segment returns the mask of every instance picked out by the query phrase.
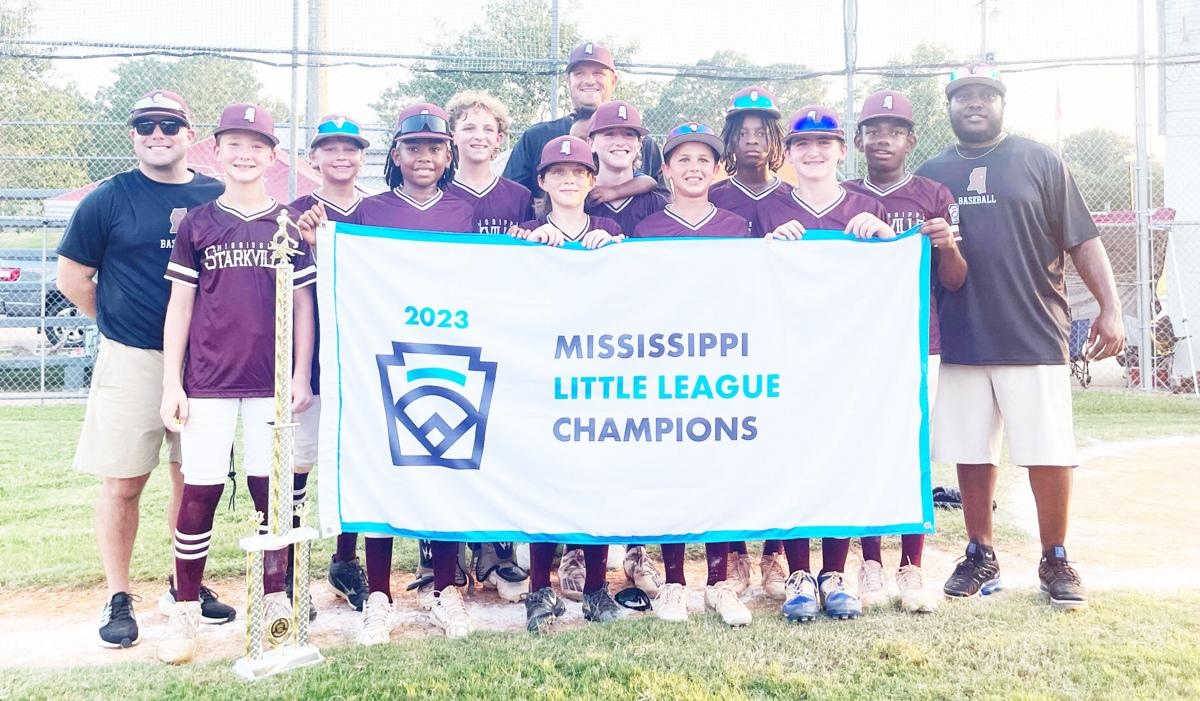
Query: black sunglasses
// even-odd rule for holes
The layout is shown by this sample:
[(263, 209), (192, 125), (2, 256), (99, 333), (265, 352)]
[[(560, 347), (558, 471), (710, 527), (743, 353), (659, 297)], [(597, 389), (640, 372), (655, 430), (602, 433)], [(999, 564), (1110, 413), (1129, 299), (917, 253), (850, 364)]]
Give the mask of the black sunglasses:
[(165, 136), (176, 136), (186, 124), (178, 120), (171, 119), (157, 120), (148, 119), (135, 122), (133, 127), (137, 134), (144, 136), (151, 136), (157, 126)]
[(439, 116), (430, 114), (417, 114), (402, 120), (393, 138), (409, 134), (428, 132), (450, 136), (448, 121)]

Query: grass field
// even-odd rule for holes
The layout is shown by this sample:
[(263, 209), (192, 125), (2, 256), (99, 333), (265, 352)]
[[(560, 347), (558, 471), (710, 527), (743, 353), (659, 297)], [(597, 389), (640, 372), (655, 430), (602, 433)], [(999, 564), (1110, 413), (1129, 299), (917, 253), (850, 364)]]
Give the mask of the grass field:
[[(785, 624), (767, 605), (755, 606), (755, 625), (743, 630), (728, 630), (703, 613), (684, 626), (644, 618), (607, 626), (584, 625), (538, 641), (518, 633), (482, 632), (454, 643), (431, 636), (401, 638), (379, 648), (337, 647), (326, 649), (327, 664), (248, 686), (233, 678), (226, 660), (174, 670), (147, 663), (121, 663), (117, 652), (111, 665), (74, 667), (68, 658), (52, 669), (6, 670), (0, 675), (0, 698), (317, 698), (692, 699), (785, 698), (789, 699), (976, 698), (1065, 699), (1200, 698), (1200, 592), (1189, 590), (1144, 592), (1117, 588), (1094, 592), (1088, 612), (1067, 615), (1051, 612), (1033, 591), (1013, 591), (987, 602), (959, 602), (925, 618), (883, 612), (852, 622), (822, 621), (802, 627)], [(0, 472), (0, 592), (9, 601), (26, 596), (33, 608), (40, 597), (67, 597), (102, 580), (90, 523), (96, 482), (69, 469), (83, 409), (77, 406), (0, 407)], [(1075, 395), (1077, 435), (1081, 446), (1158, 437), (1200, 435), (1200, 403), (1187, 398), (1086, 392)], [(170, 566), (168, 537), (162, 515), (166, 491), (165, 474), (157, 474), (144, 497), (142, 525), (134, 555), (133, 576), (154, 592)], [(211, 579), (239, 577), (244, 561), (234, 544), (251, 504), (243, 486), (238, 491), (236, 512), (221, 509), (209, 562)], [(938, 534), (929, 540), (930, 549), (959, 550), (964, 536), (959, 515), (939, 511)], [(1031, 545), (1026, 529), (1004, 507), (997, 514), (999, 539)], [(408, 542), (398, 547), (396, 569), (412, 569), (416, 551)], [(951, 469), (938, 466), (933, 484), (954, 484)], [(1018, 470), (1002, 471), (1002, 488), (1025, 478)], [(313, 561), (326, 560), (332, 543), (322, 540)]]

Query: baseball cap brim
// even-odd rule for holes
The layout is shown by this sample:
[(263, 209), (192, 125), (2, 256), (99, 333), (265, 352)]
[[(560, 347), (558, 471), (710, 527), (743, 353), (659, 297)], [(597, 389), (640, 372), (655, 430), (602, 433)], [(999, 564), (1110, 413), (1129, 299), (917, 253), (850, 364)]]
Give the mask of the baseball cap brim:
[(644, 137), (649, 134), (649, 130), (641, 126), (638, 126), (626, 124), (610, 124), (589, 131), (589, 136), (602, 132), (614, 129), (627, 129), (637, 132), (640, 137)]
[(874, 121), (882, 119), (889, 119), (905, 123), (911, 127), (915, 124), (914, 120), (904, 116), (896, 114), (884, 113), (860, 116), (857, 124), (861, 126)]
[(163, 117), (176, 119), (189, 126), (190, 124), (186, 116), (177, 111), (162, 109), (148, 109), (139, 111), (130, 115), (128, 122), (131, 126), (140, 119), (148, 117)]
[(571, 72), (577, 65), (584, 63), (594, 63), (609, 70), (616, 71), (615, 66), (611, 63), (594, 58), (583, 58), (570, 62), (566, 68), (566, 72)]
[(537, 171), (539, 175), (547, 169), (555, 165), (564, 164), (575, 164), (585, 166), (593, 173), (597, 173), (597, 167), (594, 161), (576, 157), (567, 157), (560, 160), (556, 160), (541, 164), (540, 163)]
[(402, 134), (395, 137), (394, 141), (407, 141), (423, 139), (428, 140), (433, 140), (452, 141), (452, 137), (446, 134), (432, 131), (419, 131)]
[(314, 148), (322, 142), (338, 138), (355, 142), (360, 148), (365, 149), (369, 148), (370, 142), (362, 136), (343, 133), (327, 133), (323, 134), (317, 134), (310, 142), (309, 149)]
[(795, 139), (801, 136), (811, 135), (818, 136), (832, 136), (845, 141), (845, 134), (843, 129), (815, 129), (813, 130), (795, 131), (785, 135), (784, 140), (785, 146)]
[(212, 135), (216, 136), (226, 132), (240, 131), (255, 134), (263, 137), (269, 140), (273, 146), (277, 146), (280, 142), (278, 138), (272, 133), (268, 133), (262, 130), (242, 126), (232, 127), (228, 126), (215, 128)]
[(663, 148), (664, 160), (668, 158), (670, 153), (677, 147), (687, 143), (701, 143), (711, 148), (720, 157), (724, 149), (724, 143), (718, 135), (698, 132), (696, 133), (687, 133), (668, 139), (665, 143)]
[(1005, 96), (1006, 92), (1006, 87), (1002, 82), (993, 78), (982, 76), (967, 76), (950, 81), (945, 88), (945, 93), (948, 99), (952, 93), (963, 87), (971, 85), (983, 85), (994, 88), (1001, 96)]

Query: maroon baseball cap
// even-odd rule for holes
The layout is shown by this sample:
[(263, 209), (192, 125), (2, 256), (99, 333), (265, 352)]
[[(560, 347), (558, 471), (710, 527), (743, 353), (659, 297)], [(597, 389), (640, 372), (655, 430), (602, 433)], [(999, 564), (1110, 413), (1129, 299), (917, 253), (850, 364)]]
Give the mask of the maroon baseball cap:
[(680, 125), (673, 129), (669, 133), (663, 147), (664, 160), (669, 160), (670, 153), (676, 147), (686, 143), (701, 143), (709, 147), (713, 150), (717, 160), (720, 160), (725, 144), (712, 128), (695, 122)]
[(579, 44), (569, 53), (567, 72), (571, 71), (577, 63), (592, 62), (597, 63), (615, 72), (616, 70), (611, 54), (608, 49), (594, 42), (588, 41)]
[(945, 93), (948, 99), (953, 92), (968, 85), (984, 85), (994, 88), (1003, 97), (1006, 93), (1006, 86), (1001, 82), (999, 70), (992, 65), (975, 63), (968, 65), (954, 71), (950, 75), (950, 80), (945, 89)]
[(417, 103), (403, 110), (398, 116), (393, 126), (393, 141), (404, 141), (418, 139), (433, 139), (450, 141), (452, 138), (449, 127), (449, 115), (440, 107), (431, 103)]
[(904, 95), (895, 91), (885, 90), (876, 92), (866, 97), (863, 103), (858, 120), (859, 125), (876, 118), (890, 118), (902, 121), (912, 126), (914, 122), (912, 105)]
[(727, 117), (745, 111), (757, 111), (764, 112), (777, 119), (782, 116), (775, 97), (771, 92), (760, 86), (750, 86), (737, 91), (731, 96), (727, 111)]
[(649, 132), (642, 124), (640, 114), (636, 108), (621, 99), (604, 103), (597, 107), (589, 123), (589, 136), (601, 131), (616, 128), (626, 128), (634, 130), (641, 136), (646, 136)]
[(345, 115), (337, 114), (330, 114), (321, 118), (318, 124), (316, 132), (311, 140), (309, 148), (314, 148), (323, 141), (335, 138), (343, 138), (354, 142), (362, 149), (369, 148), (370, 142), (362, 134), (361, 125), (355, 120)]
[(139, 118), (152, 116), (173, 117), (181, 120), (190, 126), (189, 108), (184, 99), (176, 93), (165, 90), (154, 90), (144, 95), (135, 102), (131, 110), (128, 124), (132, 124)]
[(213, 131), (214, 136), (228, 131), (239, 130), (252, 132), (263, 136), (269, 140), (273, 146), (278, 145), (279, 140), (274, 133), (274, 124), (272, 115), (267, 109), (250, 103), (236, 103), (228, 106), (223, 110), (217, 128)]
[(786, 145), (797, 136), (805, 134), (820, 134), (834, 136), (844, 141), (845, 134), (837, 114), (829, 108), (818, 105), (808, 105), (793, 113), (789, 121), (789, 132), (785, 135), (784, 144)]
[(597, 170), (591, 147), (586, 141), (575, 136), (565, 135), (551, 140), (543, 147), (538, 168), (539, 174), (552, 165), (563, 163), (574, 163), (588, 167), (594, 174)]

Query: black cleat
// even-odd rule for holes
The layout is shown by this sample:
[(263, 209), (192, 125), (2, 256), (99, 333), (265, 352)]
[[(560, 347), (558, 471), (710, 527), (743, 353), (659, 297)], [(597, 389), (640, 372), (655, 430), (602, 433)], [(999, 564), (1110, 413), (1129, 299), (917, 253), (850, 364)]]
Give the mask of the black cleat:
[(98, 643), (103, 647), (116, 648), (128, 648), (137, 644), (140, 639), (138, 625), (133, 612), (133, 601), (141, 600), (123, 591), (113, 595), (103, 610), (99, 631)]
[[(199, 622), (203, 624), (218, 625), (233, 621), (236, 617), (236, 609), (231, 606), (220, 601), (215, 593), (206, 586), (201, 586), (199, 592), (199, 600), (201, 604), (201, 614)], [(176, 601), (177, 591), (175, 587), (173, 575), (168, 577), (169, 589), (160, 599), (158, 603), (160, 612), (169, 617)]]
[(1065, 548), (1061, 545), (1055, 545), (1044, 553), (1039, 565), (1039, 575), (1042, 591), (1048, 595), (1052, 606), (1057, 609), (1072, 610), (1087, 607), (1086, 591), (1077, 572), (1072, 568), (1066, 557)]
[(954, 598), (967, 598), (990, 595), (1001, 590), (1002, 586), (999, 575), (999, 566), (993, 550), (990, 546), (982, 545), (972, 540), (968, 545), (964, 557), (960, 559), (953, 573), (947, 580), (943, 589), (946, 596)]
[(565, 614), (565, 607), (553, 590), (549, 587), (545, 587), (524, 597), (527, 617), (527, 630), (532, 634), (541, 634), (547, 632), (548, 627), (559, 617)]
[(362, 611), (365, 602), (369, 594), (365, 572), (358, 558), (348, 561), (340, 561), (332, 558), (327, 578), (330, 585), (338, 596), (346, 601), (355, 610)]
[(583, 600), (583, 614), (585, 619), (592, 622), (606, 623), (618, 620), (621, 616), (621, 609), (608, 591), (607, 586), (589, 593), (584, 593)]

